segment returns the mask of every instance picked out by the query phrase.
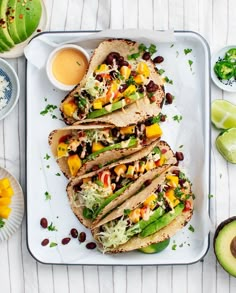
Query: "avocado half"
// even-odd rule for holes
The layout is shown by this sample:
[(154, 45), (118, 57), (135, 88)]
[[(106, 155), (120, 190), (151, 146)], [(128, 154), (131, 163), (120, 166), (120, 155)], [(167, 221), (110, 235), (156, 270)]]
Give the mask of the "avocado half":
[(214, 251), (218, 261), (225, 271), (226, 271), (231, 275), (235, 277), (236, 277), (236, 216), (234, 216), (222, 222), (217, 228), (214, 237), (213, 246), (214, 244)]

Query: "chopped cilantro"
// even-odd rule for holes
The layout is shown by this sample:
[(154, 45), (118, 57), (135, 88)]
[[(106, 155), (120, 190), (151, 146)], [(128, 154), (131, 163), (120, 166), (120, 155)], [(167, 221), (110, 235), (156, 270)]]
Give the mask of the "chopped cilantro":
[(53, 242), (50, 243), (50, 248), (57, 246), (57, 243)]
[(185, 173), (184, 172), (180, 172), (179, 174), (179, 178), (182, 179), (186, 179)]
[(56, 105), (48, 104), (45, 108), (45, 109), (40, 112), (40, 116), (41, 115), (45, 116), (46, 114), (51, 113), (56, 109), (57, 109), (57, 106)]
[(46, 191), (45, 194), (45, 200), (51, 200), (51, 194), (50, 196), (49, 192)]
[(174, 244), (172, 246), (172, 250), (176, 250), (177, 246), (178, 245)]
[(54, 174), (57, 176), (61, 176), (61, 174), (59, 173)]
[(172, 117), (174, 121), (180, 122), (182, 120), (182, 116), (180, 115), (176, 115)]
[(152, 124), (159, 123), (161, 118), (161, 113), (158, 114), (158, 115), (152, 118), (151, 122)]
[(185, 56), (186, 55), (192, 52), (192, 49), (188, 48), (184, 49)]
[(166, 71), (163, 69), (158, 69), (158, 73), (161, 75)]
[(174, 193), (177, 198), (181, 198), (184, 193), (182, 192), (180, 187), (176, 187), (174, 191)]
[(0, 219), (0, 228), (3, 228), (5, 224), (5, 222), (1, 217)]
[(50, 155), (48, 155), (47, 152), (44, 158), (45, 160), (49, 160), (50, 159)]
[(208, 198), (213, 198), (214, 197), (211, 193), (210, 195), (209, 193)]
[(156, 45), (153, 44), (152, 43), (148, 49), (149, 53), (152, 55), (157, 52), (157, 50)]
[(191, 224), (188, 229), (189, 231), (194, 232), (195, 230), (193, 226)]
[(58, 119), (56, 115), (53, 114), (51, 115), (52, 119)]
[(152, 153), (156, 154), (160, 154), (161, 152), (159, 148), (160, 147), (155, 146), (152, 151)]
[(179, 246), (181, 249), (183, 247), (183, 243), (182, 242)]
[(131, 210), (129, 209), (124, 209), (124, 216), (126, 216), (130, 214)]
[(173, 43), (170, 47), (170, 48), (174, 47), (174, 45)]
[(179, 148), (183, 148), (183, 145), (180, 145)]
[(47, 227), (48, 231), (57, 231), (57, 228), (54, 226), (53, 225), (52, 221), (51, 224)]
[(140, 53), (138, 51), (137, 53), (133, 53), (133, 54), (127, 56), (127, 59), (130, 60), (135, 59), (135, 60), (140, 57)]
[(142, 43), (141, 43), (138, 48), (139, 50), (139, 52), (146, 51), (147, 49), (147, 47)]
[(171, 80), (166, 76), (164, 79), (164, 81), (170, 84), (173, 84), (173, 80)]
[(188, 60), (189, 65), (192, 71), (192, 67), (191, 67), (193, 63), (193, 61), (192, 60)]

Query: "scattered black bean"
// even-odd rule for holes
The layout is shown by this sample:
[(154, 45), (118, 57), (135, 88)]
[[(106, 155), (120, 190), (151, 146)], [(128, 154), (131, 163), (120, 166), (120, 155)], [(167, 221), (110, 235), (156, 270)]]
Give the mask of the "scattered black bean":
[(144, 88), (141, 84), (138, 88), (138, 92), (143, 93), (144, 92)]
[(41, 227), (45, 229), (48, 227), (48, 222), (46, 218), (41, 218), (40, 223)]
[(172, 173), (178, 177), (179, 177), (180, 171), (176, 169), (177, 170), (173, 170)]
[(154, 58), (153, 61), (155, 63), (161, 63), (165, 60), (164, 59), (162, 56), (158, 56)]
[(128, 85), (126, 84), (124, 84), (119, 87), (119, 92), (122, 93), (128, 88)]
[(82, 232), (80, 233), (78, 238), (79, 242), (83, 243), (86, 239), (86, 233), (84, 232)]
[(176, 159), (179, 161), (183, 161), (184, 160), (184, 156), (182, 152), (176, 152)]
[(158, 89), (160, 87), (151, 80), (146, 86), (146, 88), (147, 92), (151, 93), (157, 91)]
[(169, 93), (166, 93), (166, 104), (172, 104), (173, 100), (173, 96)]
[(186, 182), (186, 179), (179, 179), (179, 183), (181, 187), (183, 187), (185, 182)]
[(41, 243), (42, 246), (44, 246), (48, 245), (49, 241), (49, 239), (44, 239)]
[(98, 74), (95, 79), (99, 81), (100, 82), (104, 81), (103, 80), (103, 79), (102, 75)]
[(86, 248), (89, 249), (95, 249), (96, 247), (96, 243), (92, 242), (90, 242), (86, 244)]
[(67, 237), (65, 239), (64, 237), (61, 241), (62, 244), (65, 245), (66, 245), (70, 242), (71, 238)]
[(162, 114), (160, 116), (160, 120), (161, 122), (165, 122), (166, 120), (166, 115)]
[(120, 67), (125, 66), (129, 66), (129, 63), (128, 62), (124, 60), (125, 61), (119, 62), (119, 65)]
[(142, 59), (144, 59), (146, 61), (150, 59), (151, 55), (149, 52), (144, 52), (143, 57), (142, 55)]
[(70, 232), (70, 233), (73, 238), (77, 238), (78, 237), (78, 233), (77, 229), (73, 228), (72, 228)]

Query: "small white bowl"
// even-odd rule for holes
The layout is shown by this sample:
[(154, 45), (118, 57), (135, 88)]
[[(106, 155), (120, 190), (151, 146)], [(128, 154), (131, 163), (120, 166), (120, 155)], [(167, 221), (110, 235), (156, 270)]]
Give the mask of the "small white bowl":
[(232, 92), (236, 92), (236, 81), (233, 82), (232, 85), (226, 84), (218, 78), (214, 71), (214, 67), (219, 58), (222, 59), (225, 57), (225, 53), (230, 49), (232, 48), (236, 48), (236, 45), (231, 45), (224, 47), (212, 55), (211, 62), (211, 77), (216, 86), (225, 91)]
[(53, 85), (57, 88), (64, 91), (69, 91), (73, 89), (76, 85), (77, 84), (71, 85), (67, 85), (62, 83), (56, 79), (52, 72), (52, 64), (55, 57), (59, 52), (60, 51), (66, 49), (70, 49), (70, 48), (78, 50), (87, 60), (89, 63), (89, 55), (86, 51), (86, 50), (81, 47), (77, 45), (71, 44), (65, 44), (53, 50), (49, 56), (46, 66), (46, 70), (48, 78)]
[(15, 71), (11, 65), (7, 62), (4, 60), (0, 58), (0, 77), (4, 77), (6, 79), (8, 83), (8, 87), (7, 88), (4, 92), (4, 97), (7, 101), (5, 106), (2, 109), (0, 106), (0, 120), (4, 119), (13, 109), (17, 103), (19, 98), (20, 89), (20, 85), (18, 77)]

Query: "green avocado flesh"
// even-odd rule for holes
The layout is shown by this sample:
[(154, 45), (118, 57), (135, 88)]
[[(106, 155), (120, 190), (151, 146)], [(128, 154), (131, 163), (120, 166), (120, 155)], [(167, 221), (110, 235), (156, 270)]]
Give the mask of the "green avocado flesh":
[(149, 245), (149, 246), (138, 249), (138, 251), (142, 252), (143, 253), (149, 254), (158, 253), (162, 251), (167, 248), (170, 242), (170, 238), (167, 239), (161, 242)]
[(221, 223), (217, 229), (216, 232), (214, 240), (214, 248), (216, 256), (218, 260), (218, 261), (225, 270), (231, 275), (235, 277), (236, 277), (236, 217), (233, 217)]
[(37, 28), (41, 18), (42, 12), (42, 7), (41, 0), (1, 0), (0, 3), (0, 52), (8, 51), (16, 45), (24, 41), (30, 37), (34, 32)]

